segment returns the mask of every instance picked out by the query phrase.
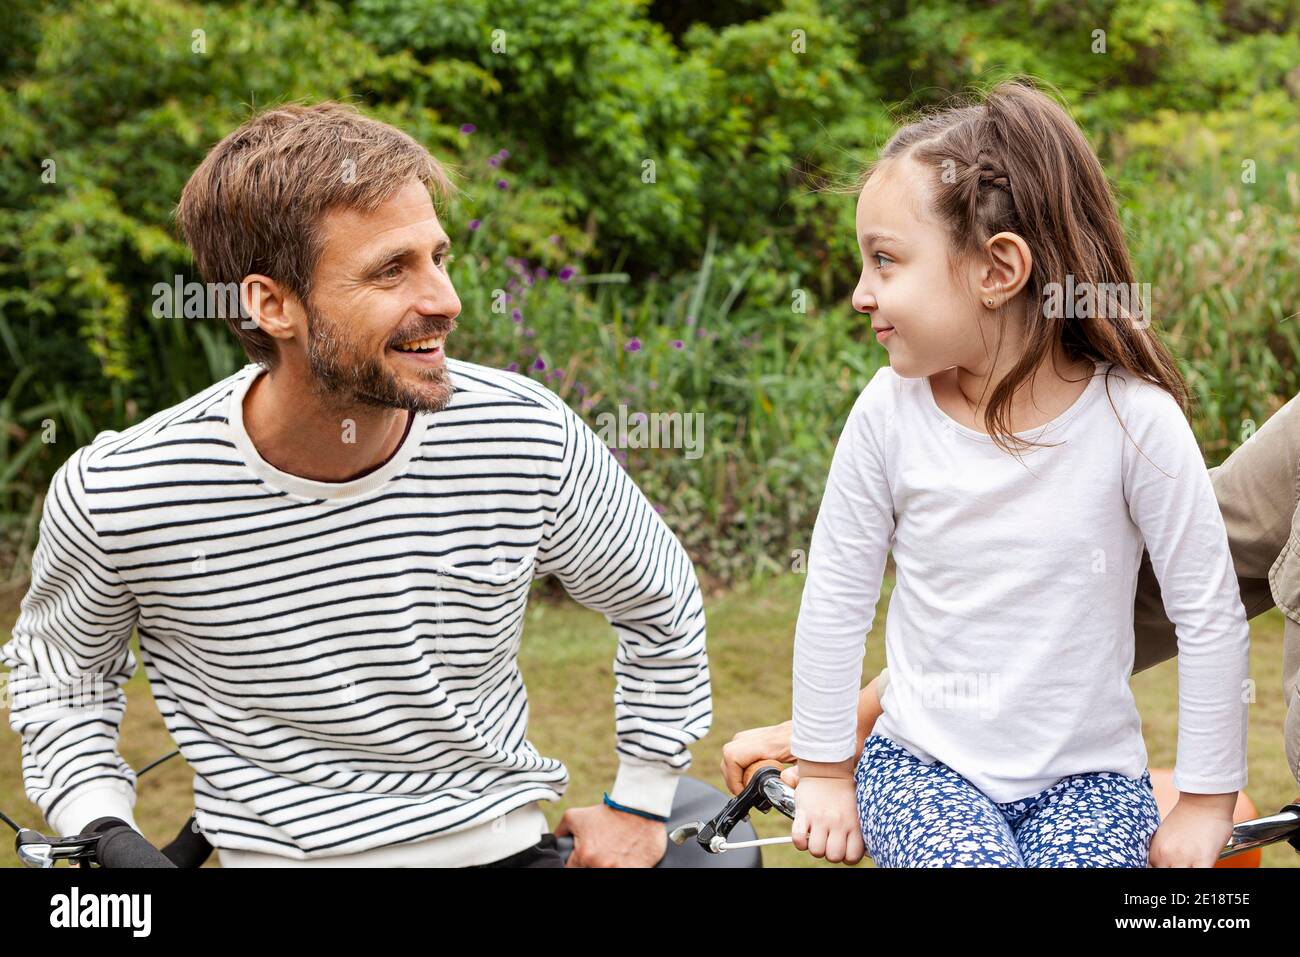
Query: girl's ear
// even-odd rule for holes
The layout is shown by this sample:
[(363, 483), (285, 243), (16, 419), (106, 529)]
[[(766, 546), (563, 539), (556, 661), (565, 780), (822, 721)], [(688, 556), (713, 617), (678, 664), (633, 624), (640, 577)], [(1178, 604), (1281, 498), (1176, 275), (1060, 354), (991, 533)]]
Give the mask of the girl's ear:
[(1019, 235), (1004, 231), (996, 234), (983, 244), (988, 257), (981, 266), (977, 282), (977, 291), (980, 304), (990, 308), (997, 308), (1017, 294), (1027, 283), (1032, 271), (1033, 261), (1029, 247)]

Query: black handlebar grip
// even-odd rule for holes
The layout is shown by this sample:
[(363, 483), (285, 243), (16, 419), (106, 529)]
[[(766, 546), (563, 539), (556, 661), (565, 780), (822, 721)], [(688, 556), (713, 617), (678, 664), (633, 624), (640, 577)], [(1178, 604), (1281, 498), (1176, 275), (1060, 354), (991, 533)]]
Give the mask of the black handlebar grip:
[[(1295, 802), (1284, 806), (1279, 813), (1294, 813), (1300, 816), (1300, 802)], [(1293, 847), (1298, 854), (1300, 854), (1300, 829), (1288, 839), (1288, 844)]]
[(161, 852), (179, 868), (200, 868), (209, 857), (213, 849), (211, 844), (197, 827), (196, 818), (192, 815), (174, 839)]
[(152, 845), (140, 834), (119, 818), (105, 817), (92, 822), (84, 833), (101, 835), (96, 846), (95, 858), (102, 868), (176, 868), (175, 864)]

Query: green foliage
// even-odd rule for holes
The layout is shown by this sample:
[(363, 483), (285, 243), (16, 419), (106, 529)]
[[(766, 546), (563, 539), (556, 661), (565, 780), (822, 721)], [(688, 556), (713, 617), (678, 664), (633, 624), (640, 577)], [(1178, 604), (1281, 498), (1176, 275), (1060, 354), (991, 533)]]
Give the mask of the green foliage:
[[(643, 16), (643, 4), (630, 0), (560, 0), (542, 5), (524, 0), (439, 4), (416, 0), (360, 0), (351, 8), (349, 28), (383, 52), (407, 50), (421, 62), (458, 70), (476, 69), (492, 76), (495, 85), (484, 96), (453, 99), (455, 120), (494, 130), (506, 137), (516, 164), (533, 180), (556, 190), (581, 223), (589, 221), (602, 238), (629, 242), (659, 266), (671, 265), (671, 255), (684, 256), (700, 238), (699, 166), (692, 154), (694, 138), (708, 114), (697, 68), (684, 61), (663, 30)], [(653, 162), (654, 185), (642, 180)]]
[(849, 182), (910, 109), (941, 103), (951, 92), (1023, 71), (1057, 87), (1097, 149), (1116, 188), (1140, 281), (1152, 283), (1157, 326), (1181, 360), (1197, 400), (1193, 423), (1210, 462), (1220, 460), (1300, 386), (1295, 237), (1299, 231), (1300, 22), (1288, 0), (1112, 0), (989, 2), (982, 0), (742, 0), (696, 7), (635, 0), (380, 0), (210, 3), (65, 0), (9, 11), (0, 45), (0, 548), (19, 569), (30, 554), (41, 494), (55, 468), (80, 444), (184, 398), (247, 361), (225, 325), (153, 316), (153, 284), (193, 275), (170, 218), (183, 184), (208, 149), (257, 108), (290, 100), (348, 99), (412, 134), (453, 170), (460, 190), (443, 216), (459, 257), (451, 271), (463, 302), (457, 356), (533, 374), (595, 421), (604, 412), (670, 410), (705, 413), (705, 454), (690, 460), (678, 449), (620, 449), (626, 466), (683, 539), (706, 577), (728, 581), (790, 565), (790, 551), (806, 547), (834, 440), (855, 397), (884, 357), (846, 301), (860, 270), (850, 194), (818, 187)]

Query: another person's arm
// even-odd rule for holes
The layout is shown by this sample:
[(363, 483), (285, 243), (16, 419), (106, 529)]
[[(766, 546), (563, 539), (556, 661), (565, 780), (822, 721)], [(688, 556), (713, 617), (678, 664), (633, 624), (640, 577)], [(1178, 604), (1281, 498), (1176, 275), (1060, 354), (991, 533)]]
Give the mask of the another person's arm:
[[(1242, 602), (1249, 619), (1274, 606), (1269, 581), (1269, 570), (1286, 543), (1300, 493), (1300, 397), (1292, 398), (1219, 466), (1209, 472), (1226, 531)], [(1174, 657), (1178, 651), (1174, 625), (1167, 616), (1158, 580), (1148, 554), (1144, 552), (1135, 599), (1135, 673)]]
[(11, 698), (10, 724), (22, 740), (22, 763), (26, 793), (59, 836), (80, 833), (91, 821), (104, 816), (117, 816), (138, 830), (132, 814), (135, 798), (135, 773), (117, 752), (119, 729), (127, 701), (123, 687), (137, 666), (128, 644), (139, 612), (134, 597), (119, 575), (92, 522), (80, 472), (84, 447), (56, 471), (45, 500), (30, 584), (9, 642), (0, 651), (0, 659), (10, 670), (8, 680)]
[[(776, 760), (788, 765), (781, 774), (781, 779), (792, 788), (798, 785), (798, 769), (790, 750), (791, 720), (776, 725), (746, 730), (738, 733), (723, 747), (721, 769), (725, 784), (732, 794), (739, 794), (744, 785), (743, 777), (746, 769), (762, 760)], [(876, 721), (883, 712), (880, 700), (888, 680), (887, 667), (868, 682), (858, 696), (855, 753), (860, 754)]]

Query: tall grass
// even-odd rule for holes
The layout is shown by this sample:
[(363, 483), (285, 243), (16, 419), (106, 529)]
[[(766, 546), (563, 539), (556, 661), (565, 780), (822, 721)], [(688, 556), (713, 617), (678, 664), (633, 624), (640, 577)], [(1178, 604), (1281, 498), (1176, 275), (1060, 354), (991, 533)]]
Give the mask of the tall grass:
[(1189, 191), (1172, 191), (1159, 202), (1144, 205), (1132, 219), (1136, 271), (1140, 280), (1153, 283), (1153, 314), (1186, 375), (1196, 403), (1192, 420), (1209, 464), (1219, 463), (1300, 388), (1300, 273), (1296, 238), (1300, 233), (1300, 184), (1293, 169), (1271, 204), (1251, 201), (1237, 185), (1221, 189), (1217, 203)]
[[(467, 239), (452, 274), (464, 305), (450, 353), (470, 361), (517, 370), (546, 383), (595, 425), (602, 411), (703, 413), (703, 455), (690, 459), (681, 448), (625, 448), (614, 451), (686, 545), (706, 582), (730, 583), (790, 568), (795, 550), (806, 549), (834, 443), (854, 399), (887, 355), (870, 340), (868, 324), (843, 301), (820, 302), (781, 258), (776, 240), (765, 236), (746, 246), (719, 247), (711, 237), (694, 272), (632, 284), (623, 272), (572, 275), (502, 256), (490, 210)], [(1295, 240), (1300, 231), (1300, 192), (1294, 170), (1268, 188), (1249, 192), (1214, 177), (1155, 186), (1124, 206), (1139, 282), (1152, 282), (1154, 320), (1180, 362), (1194, 394), (1193, 426), (1210, 465), (1220, 461), (1300, 387), (1300, 319), (1294, 314), (1300, 299)], [(118, 429), (201, 389), (246, 362), (225, 324), (145, 317), (133, 359), (138, 370), (134, 394), (102, 380), (62, 381), (55, 352), (33, 348), (37, 329), (12, 329), (0, 313), (0, 355), (14, 372), (0, 399), (0, 522), (6, 554), (0, 580), (18, 580), (29, 562), (41, 496), (57, 464), (103, 429)], [(844, 262), (849, 282), (860, 266)]]
[[(703, 576), (728, 583), (790, 568), (796, 550), (807, 548), (835, 440), (855, 397), (888, 356), (871, 339), (867, 322), (844, 302), (816, 302), (800, 276), (784, 270), (772, 243), (761, 239), (751, 247), (718, 250), (709, 242), (696, 273), (637, 289), (539, 279), (527, 264), (514, 264), (516, 300), (523, 322), (470, 307), (486, 301), (493, 273), (488, 262), (477, 263), (463, 292), (467, 305), (462, 348), (489, 365), (516, 363), (591, 416), (625, 403), (632, 410), (705, 412), (706, 452), (696, 461), (673, 449), (633, 449), (616, 452), (692, 553)], [(1209, 465), (1219, 463), (1300, 388), (1300, 283), (1294, 238), (1300, 234), (1300, 193), (1294, 171), (1248, 191), (1227, 178), (1202, 174), (1149, 184), (1123, 211), (1138, 280), (1153, 284), (1153, 320), (1180, 363), (1193, 395), (1192, 424)], [(795, 311), (792, 298), (800, 290), (810, 295), (807, 312)], [(859, 263), (845, 262), (842, 269), (853, 278)], [(539, 354), (544, 368), (531, 368)]]

